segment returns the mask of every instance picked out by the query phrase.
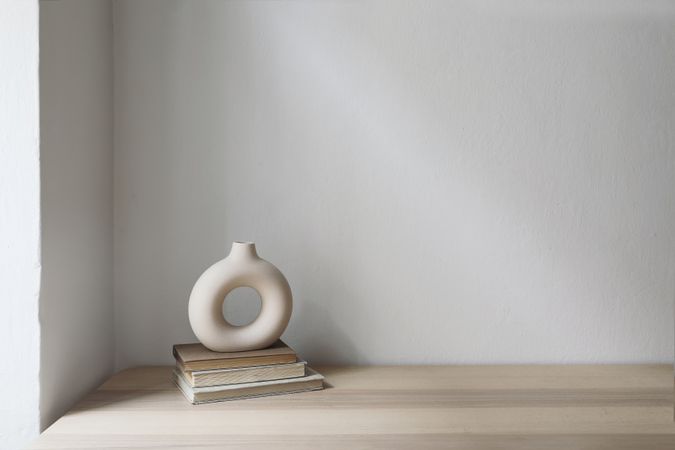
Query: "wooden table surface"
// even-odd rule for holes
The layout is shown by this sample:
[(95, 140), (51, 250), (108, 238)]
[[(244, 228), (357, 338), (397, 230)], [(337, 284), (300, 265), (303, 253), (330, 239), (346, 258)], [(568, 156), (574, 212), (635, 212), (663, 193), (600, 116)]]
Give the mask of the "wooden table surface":
[(190, 405), (170, 382), (171, 367), (148, 367), (129, 369), (117, 374), (44, 432), (30, 448), (39, 449), (132, 449), (147, 448), (214, 449), (218, 448), (337, 449), (459, 448), (464, 449), (630, 449), (634, 450), (675, 449), (675, 425), (673, 421), (673, 374), (671, 366), (664, 365), (610, 366), (409, 366), (387, 367), (318, 367), (326, 377), (327, 389), (322, 391), (194, 406)]

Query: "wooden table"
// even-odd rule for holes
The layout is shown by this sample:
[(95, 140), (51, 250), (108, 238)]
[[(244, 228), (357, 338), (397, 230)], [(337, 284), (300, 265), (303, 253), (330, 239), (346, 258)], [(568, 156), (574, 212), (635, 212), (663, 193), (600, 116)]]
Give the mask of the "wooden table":
[(191, 449), (239, 448), (310, 449), (398, 448), (525, 449), (675, 449), (675, 426), (673, 422), (673, 367), (664, 365), (615, 366), (410, 366), (388, 367), (319, 367), (330, 385), (323, 391), (195, 406), (190, 405), (169, 381), (171, 367), (146, 367), (126, 370), (114, 376), (43, 433), (31, 449), (84, 449), (170, 448)]

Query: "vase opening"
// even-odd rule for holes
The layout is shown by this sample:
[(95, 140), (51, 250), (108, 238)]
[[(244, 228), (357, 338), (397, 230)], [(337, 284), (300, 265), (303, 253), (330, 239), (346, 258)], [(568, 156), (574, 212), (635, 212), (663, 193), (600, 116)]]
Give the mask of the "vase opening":
[(255, 243), (251, 241), (234, 241), (231, 248), (230, 256), (234, 258), (258, 258)]

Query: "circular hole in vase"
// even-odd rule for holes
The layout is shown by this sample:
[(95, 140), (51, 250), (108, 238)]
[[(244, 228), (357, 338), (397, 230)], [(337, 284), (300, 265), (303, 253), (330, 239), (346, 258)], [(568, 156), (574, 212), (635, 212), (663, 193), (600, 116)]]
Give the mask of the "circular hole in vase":
[(248, 287), (241, 287), (232, 290), (224, 300), (222, 309), (225, 320), (230, 324), (234, 326), (244, 326), (250, 324), (257, 318), (260, 313), (262, 305), (262, 301), (259, 294), (255, 289)]

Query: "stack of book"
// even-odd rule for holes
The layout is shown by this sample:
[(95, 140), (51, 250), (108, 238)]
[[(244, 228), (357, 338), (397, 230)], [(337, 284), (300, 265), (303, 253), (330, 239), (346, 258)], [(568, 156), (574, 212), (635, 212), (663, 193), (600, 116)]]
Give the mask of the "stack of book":
[(173, 354), (176, 360), (176, 367), (173, 373), (174, 382), (192, 404), (197, 404), (254, 397), (285, 394), (323, 389), (323, 376), (308, 367), (305, 361), (299, 360), (295, 352), (280, 340), (267, 349), (240, 352), (224, 353), (211, 351), (199, 343), (174, 345)]

